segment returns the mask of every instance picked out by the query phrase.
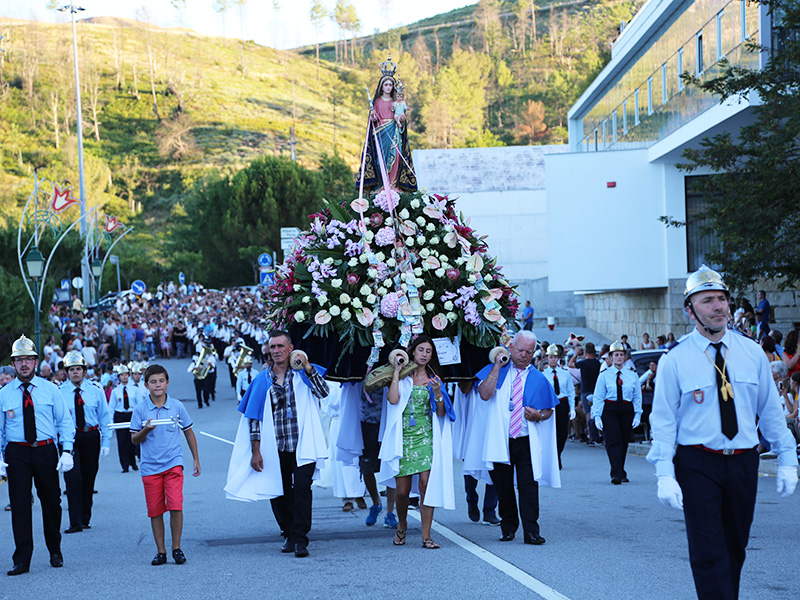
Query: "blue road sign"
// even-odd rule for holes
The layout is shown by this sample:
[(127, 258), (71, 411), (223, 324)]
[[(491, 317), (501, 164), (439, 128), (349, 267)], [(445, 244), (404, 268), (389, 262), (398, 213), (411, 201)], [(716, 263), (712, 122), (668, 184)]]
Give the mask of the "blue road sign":
[(185, 283), (185, 274), (182, 272), (180, 272), (179, 275), (179, 283), (182, 285), (186, 284)]
[(70, 288), (70, 283), (69, 279), (62, 279), (60, 283), (60, 288), (63, 289), (69, 290)]
[(257, 260), (259, 267), (270, 267), (272, 264), (272, 256), (267, 253), (263, 253), (259, 255)]
[(274, 271), (272, 270), (260, 269), (260, 285), (265, 286), (269, 286), (275, 284), (274, 277)]
[(147, 290), (146, 285), (143, 281), (139, 280), (135, 280), (131, 285), (131, 289), (136, 295), (140, 296)]

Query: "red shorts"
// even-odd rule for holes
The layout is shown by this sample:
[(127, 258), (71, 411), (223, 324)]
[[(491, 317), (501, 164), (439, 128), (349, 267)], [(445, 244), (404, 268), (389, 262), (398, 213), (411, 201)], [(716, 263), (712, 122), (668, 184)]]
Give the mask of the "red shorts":
[(148, 514), (150, 518), (162, 515), (167, 511), (182, 510), (183, 500), (183, 466), (176, 466), (162, 473), (142, 477), (144, 488)]

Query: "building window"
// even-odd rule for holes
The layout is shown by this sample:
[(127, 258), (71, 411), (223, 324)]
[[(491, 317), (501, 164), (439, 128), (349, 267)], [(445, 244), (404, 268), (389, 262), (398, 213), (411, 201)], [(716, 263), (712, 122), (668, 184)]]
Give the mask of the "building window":
[(725, 55), (723, 47), (723, 25), (722, 21), (724, 13), (724, 11), (720, 11), (716, 16), (716, 60), (718, 61), (722, 59)]
[(682, 48), (678, 50), (677, 57), (677, 64), (678, 86), (678, 91), (680, 92), (684, 90), (684, 83), (682, 77), (684, 71), (683, 66), (683, 59), (684, 49)]
[(664, 63), (661, 68), (662, 82), (662, 104), (664, 104), (668, 101), (667, 80), (667, 65), (668, 64)]
[(707, 201), (702, 189), (703, 185), (707, 182), (709, 176), (686, 176), (685, 181), (686, 219), (687, 260), (687, 268), (689, 272), (694, 272), (704, 263), (714, 269), (714, 265), (709, 264), (706, 258), (707, 253), (718, 245), (718, 240), (715, 234), (709, 231), (709, 220), (700, 217), (707, 207)]
[(701, 77), (704, 71), (703, 56), (704, 47), (703, 46), (703, 36), (702, 31), (696, 35), (696, 69), (695, 73), (697, 77)]
[(648, 78), (647, 85), (647, 112), (648, 116), (653, 115), (653, 80), (652, 76)]

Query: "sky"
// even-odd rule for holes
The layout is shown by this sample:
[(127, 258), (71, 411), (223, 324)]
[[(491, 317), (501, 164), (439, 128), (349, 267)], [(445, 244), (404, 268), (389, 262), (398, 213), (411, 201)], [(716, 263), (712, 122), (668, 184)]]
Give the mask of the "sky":
[[(315, 33), (310, 23), (309, 14), (312, 0), (247, 0), (244, 10), (244, 19), (240, 19), (238, 7), (234, 6), (223, 17), (213, 9), (214, 0), (185, 0), (186, 8), (178, 12), (168, 0), (83, 0), (74, 4), (86, 8), (77, 18), (108, 16), (136, 18), (137, 12), (146, 7), (152, 22), (161, 27), (185, 26), (203, 34), (251, 39), (262, 45), (284, 49), (315, 43)], [(351, 0), (362, 23), (361, 36), (410, 23), (464, 6), (477, 3), (477, 0)], [(69, 14), (47, 10), (48, 0), (0, 0), (0, 18), (31, 19), (54, 22), (64, 22)], [(333, 21), (327, 21), (321, 29), (318, 41), (329, 41), (338, 38), (338, 29)], [(330, 11), (336, 0), (322, 0)], [(242, 37), (242, 21), (245, 32)], [(69, 0), (58, 0), (63, 4)]]

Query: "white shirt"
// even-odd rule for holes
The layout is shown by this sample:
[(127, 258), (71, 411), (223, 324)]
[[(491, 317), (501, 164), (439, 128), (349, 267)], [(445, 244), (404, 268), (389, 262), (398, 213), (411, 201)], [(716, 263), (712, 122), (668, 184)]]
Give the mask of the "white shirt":
[(553, 387), (555, 388), (553, 375), (556, 374), (559, 382), (559, 392), (557, 396), (559, 400), (565, 397), (568, 399), (570, 410), (574, 410), (575, 406), (575, 392), (573, 383), (573, 379), (570, 373), (561, 367), (552, 368), (548, 365), (544, 369), (543, 373)]
[(771, 444), (772, 451), (778, 454), (779, 466), (797, 466), (794, 438), (788, 429), (782, 412), (780, 399), (765, 354), (758, 344), (750, 339), (727, 330), (721, 340), (731, 384), (733, 388), (738, 428), (737, 434), (731, 441), (722, 433), (715, 366), (716, 350), (708, 339), (695, 329), (670, 350), (659, 362), (650, 424), (652, 429), (653, 446), (646, 459), (656, 465), (657, 475), (674, 475), (674, 468), (672, 462), (676, 445), (702, 445), (716, 450), (753, 448), (759, 443), (758, 429)]

